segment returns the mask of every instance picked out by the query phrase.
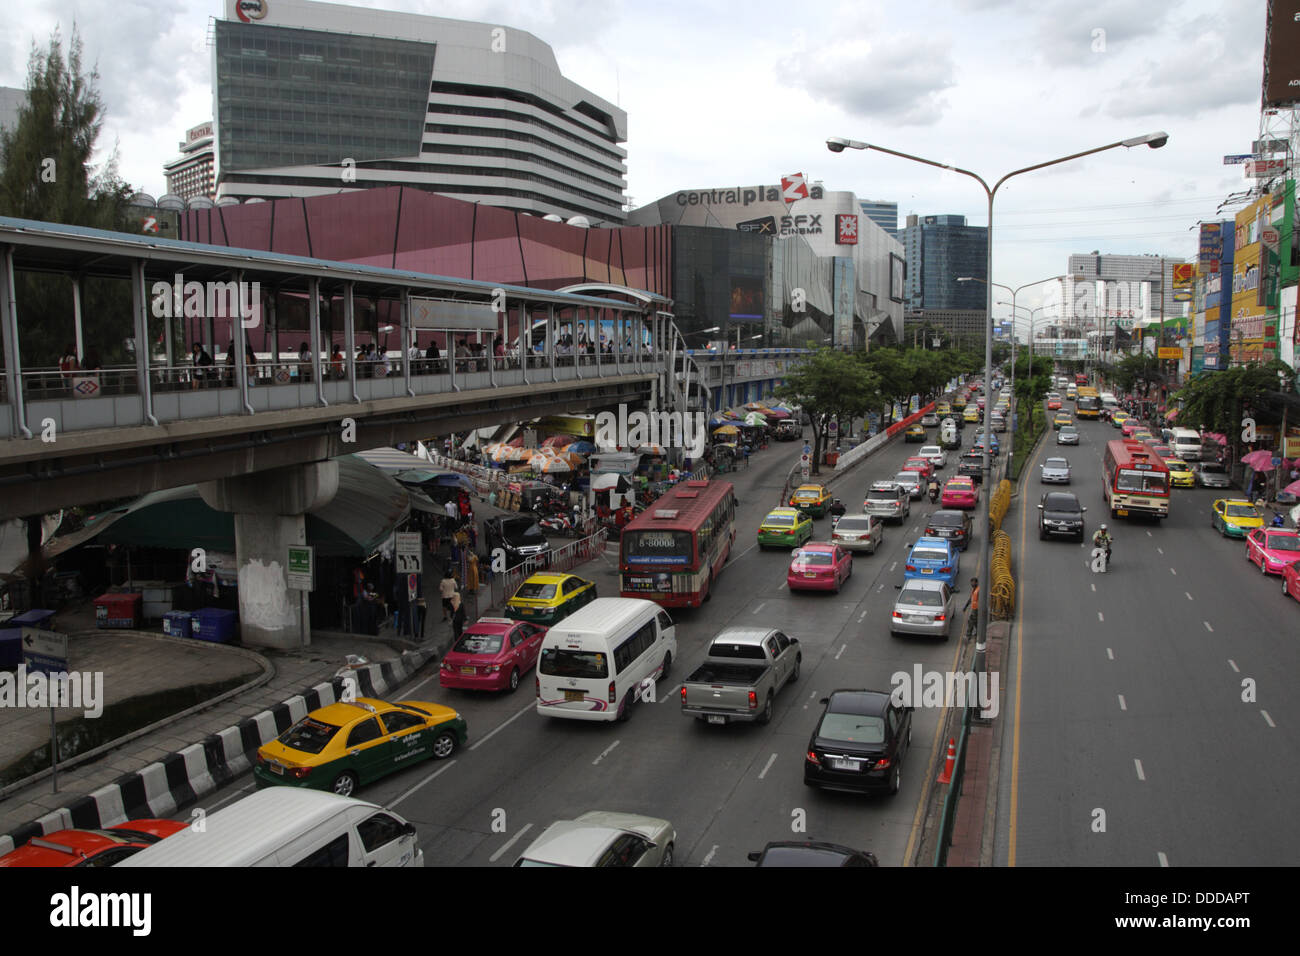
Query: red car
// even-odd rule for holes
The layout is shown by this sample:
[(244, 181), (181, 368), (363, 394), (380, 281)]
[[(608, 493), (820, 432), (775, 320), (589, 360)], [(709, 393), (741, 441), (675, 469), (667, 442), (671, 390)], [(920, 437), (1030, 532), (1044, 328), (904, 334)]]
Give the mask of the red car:
[(187, 827), (189, 822), (145, 818), (102, 829), (65, 829), (32, 839), (0, 858), (0, 867), (46, 867), (111, 866), (141, 850)]
[(1282, 570), (1283, 586), (1283, 595), (1289, 595), (1300, 602), (1300, 562), (1294, 562), (1284, 566)]
[(536, 663), (547, 627), (513, 619), (485, 617), (478, 620), (463, 633), (461, 638), (447, 653), (440, 666), (439, 683), (441, 687), (473, 690), (514, 691), (522, 678)]
[(843, 583), (852, 574), (852, 554), (837, 545), (829, 543), (807, 543), (795, 552), (787, 576), (787, 584), (791, 591), (803, 589), (839, 591)]
[(1137, 431), (1145, 427), (1141, 423), (1134, 419), (1130, 419), (1121, 426), (1121, 430), (1122, 434), (1125, 438), (1130, 437)]
[(1060, 399), (1050, 399), (1047, 403), (1048, 410), (1056, 411), (1062, 409), (1062, 404)]
[(1246, 555), (1248, 560), (1259, 565), (1262, 574), (1276, 573), (1281, 574), (1286, 566), (1300, 560), (1300, 535), (1295, 531), (1276, 528), (1256, 528), (1246, 536)]
[(973, 508), (977, 506), (978, 495), (973, 480), (968, 477), (952, 477), (946, 482), (943, 488), (941, 496), (941, 504), (943, 508)]
[(908, 458), (900, 470), (907, 471), (915, 471), (920, 472), (923, 478), (924, 482), (928, 483), (934, 472), (934, 466), (932, 461), (925, 457), (916, 456)]

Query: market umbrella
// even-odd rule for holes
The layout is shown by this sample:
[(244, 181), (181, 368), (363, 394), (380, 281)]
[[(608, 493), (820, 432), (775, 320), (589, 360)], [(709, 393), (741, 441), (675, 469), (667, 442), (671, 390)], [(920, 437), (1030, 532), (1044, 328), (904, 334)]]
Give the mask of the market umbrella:
[(1283, 488), (1281, 492), (1294, 495), (1300, 495), (1300, 480), (1292, 482)]
[(781, 420), (792, 417), (792, 413), (784, 408), (778, 406), (768, 409), (764, 414), (769, 418), (774, 418)]
[(755, 426), (762, 426), (766, 425), (766, 418), (760, 412), (750, 412), (744, 419), (746, 425)]
[(541, 456), (540, 465), (538, 458), (534, 458), (530, 464), (541, 473), (549, 474), (560, 473), (566, 473), (572, 470), (568, 462), (564, 459), (559, 457), (545, 456)]
[(613, 488), (617, 493), (622, 494), (627, 492), (632, 488), (624, 476), (611, 472), (597, 474), (591, 478), (591, 487), (593, 491), (598, 491)]
[(739, 429), (734, 425), (725, 425), (716, 429), (711, 433), (714, 435), (735, 435), (739, 433)]
[(718, 413), (710, 418), (709, 422), (710, 426), (719, 426), (728, 424), (731, 420)]
[(1257, 471), (1267, 470), (1272, 468), (1272, 460), (1274, 456), (1274, 452), (1267, 450), (1257, 450), (1244, 455), (1239, 461)]
[(541, 443), (543, 447), (547, 447), (560, 448), (575, 442), (576, 437), (568, 435), (554, 435), (546, 439)]
[(597, 446), (592, 442), (585, 440), (578, 440), (565, 447), (565, 451), (569, 454), (586, 455), (597, 451)]

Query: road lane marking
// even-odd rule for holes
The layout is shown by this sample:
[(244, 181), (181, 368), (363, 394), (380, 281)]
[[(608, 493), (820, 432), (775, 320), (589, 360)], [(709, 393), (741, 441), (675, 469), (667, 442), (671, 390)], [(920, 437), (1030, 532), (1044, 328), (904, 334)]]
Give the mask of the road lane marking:
[(1231, 667), (1236, 673), (1241, 673), (1238, 667), (1232, 659), (1229, 659), (1228, 662)]
[(1157, 856), (1161, 867), (1169, 867), (1168, 858), (1164, 852), (1158, 852)]
[(738, 555), (733, 555), (724, 567), (724, 569), (742, 558), (756, 547), (757, 547), (757, 543), (753, 544)]
[(1159, 554), (1163, 555), (1163, 549), (1157, 546), (1157, 550)]
[(387, 804), (387, 807), (391, 809), (424, 786), (456, 764), (457, 760), (453, 758), (442, 764), (440, 768), (427, 776), (427, 777)]
[(702, 861), (701, 866), (708, 867), (715, 854), (718, 849), (718, 845), (713, 845)]
[[(858, 623), (862, 623), (865, 617), (868, 612), (865, 609), (859, 617)], [(883, 583), (880, 587), (883, 588)]]
[(884, 587), (884, 586), (883, 582), (878, 588), (878, 592), (883, 591)]
[(485, 743), (494, 735), (527, 712), (536, 708), (536, 702), (526, 706), (520, 711), (470, 746), (469, 750), (473, 750)]
[(1107, 648), (1107, 655), (1108, 659), (1113, 660), (1115, 659), (1113, 651), (1111, 648)]
[(592, 761), (592, 765), (598, 765), (603, 758), (607, 756), (620, 744), (620, 740), (616, 740), (608, 746), (599, 756)]
[(531, 828), (532, 824), (528, 823), (523, 826), (517, 833), (490, 856), (489, 861), (494, 863), (504, 854)]
[(1172, 574), (1176, 576), (1176, 570), (1172, 567), (1170, 568), (1171, 574)]
[[(809, 698), (810, 701), (816, 699), (819, 691), (813, 690)], [(808, 704), (803, 705), (803, 709), (808, 709)]]
[(1189, 601), (1193, 600), (1193, 598), (1189, 591), (1184, 593)]
[(764, 779), (766, 774), (778, 757), (778, 753), (773, 753), (758, 776), (760, 780)]
[(1271, 728), (1275, 728), (1276, 726), (1274, 722), (1271, 718), (1267, 711), (1261, 710), (1261, 714), (1265, 720)]
[(1127, 709), (1126, 703), (1125, 699), (1123, 695), (1118, 695), (1118, 699), (1121, 711), (1126, 711)]
[(404, 698), (402, 699), (411, 699), (413, 696), (420, 688), (438, 678), (436, 672), (433, 676), (429, 677), (405, 691), (403, 692)]
[(1099, 621), (1100, 622), (1104, 622), (1104, 617), (1102, 612), (1098, 611), (1097, 613)]
[(1137, 775), (1140, 781), (1144, 781), (1146, 780), (1140, 759), (1135, 759), (1135, 763)]
[(1094, 593), (1096, 590), (1096, 584), (1092, 582), (1091, 587), (1091, 589)]
[(669, 694), (658, 697), (657, 702), (662, 703), (677, 698), (683, 685), (678, 684)]
[(1209, 632), (1213, 633), (1213, 628), (1209, 622), (1205, 620), (1204, 625)]
[(761, 612), (762, 608), (764, 607), (766, 602), (762, 602), (751, 612), (756, 615)]
[(891, 573), (896, 569), (897, 565), (897, 561), (893, 562), (895, 563), (892, 563), (889, 570)]
[(1148, 537), (1152, 537), (1153, 535), (1151, 534), (1153, 533), (1148, 530), (1146, 533)]
[(204, 808), (205, 813), (213, 811), (224, 804), (238, 797), (255, 785), (254, 783), (249, 783), (242, 787), (208, 807)]
[(842, 654), (847, 647), (847, 644), (843, 644), (840, 649), (835, 655), (834, 659), (839, 660)]

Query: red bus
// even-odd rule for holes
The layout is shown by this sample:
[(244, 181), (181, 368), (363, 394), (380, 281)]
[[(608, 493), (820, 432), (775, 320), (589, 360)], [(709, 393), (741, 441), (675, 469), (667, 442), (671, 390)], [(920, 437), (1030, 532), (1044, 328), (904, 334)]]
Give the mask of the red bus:
[(724, 481), (688, 480), (677, 485), (637, 516), (622, 529), (620, 543), (620, 596), (650, 599), (666, 607), (697, 607), (708, 598), (713, 582), (727, 560), (734, 541), (735, 498), (733, 484)]
[(1162, 518), (1169, 516), (1170, 482), (1169, 471), (1163, 460), (1144, 442), (1131, 439), (1121, 439), (1108, 442), (1103, 464), (1104, 497), (1113, 518), (1141, 514)]

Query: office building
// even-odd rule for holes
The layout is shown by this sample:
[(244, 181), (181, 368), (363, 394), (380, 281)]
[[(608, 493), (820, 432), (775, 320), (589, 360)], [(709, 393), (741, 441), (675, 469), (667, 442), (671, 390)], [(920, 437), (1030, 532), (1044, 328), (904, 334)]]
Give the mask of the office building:
[(906, 307), (910, 310), (982, 311), (986, 308), (987, 288), (981, 282), (957, 282), (958, 277), (987, 278), (987, 227), (967, 226), (964, 215), (908, 215), (901, 237), (907, 260)]
[(882, 228), (891, 238), (898, 239), (898, 206), (897, 202), (882, 200), (861, 200), (859, 203), (862, 213)]
[(168, 193), (187, 201), (197, 197), (215, 198), (215, 177), (213, 125), (210, 121), (189, 129), (185, 140), (177, 145), (182, 154), (164, 165), (167, 182)]
[(529, 33), (506, 26), (299, 0), (225, 0), (226, 18), (215, 21), (214, 76), (217, 194), (242, 199), (311, 196), (399, 185), (530, 214), (617, 224), (624, 220), (626, 177), (626, 112), (562, 76), (551, 47)]

